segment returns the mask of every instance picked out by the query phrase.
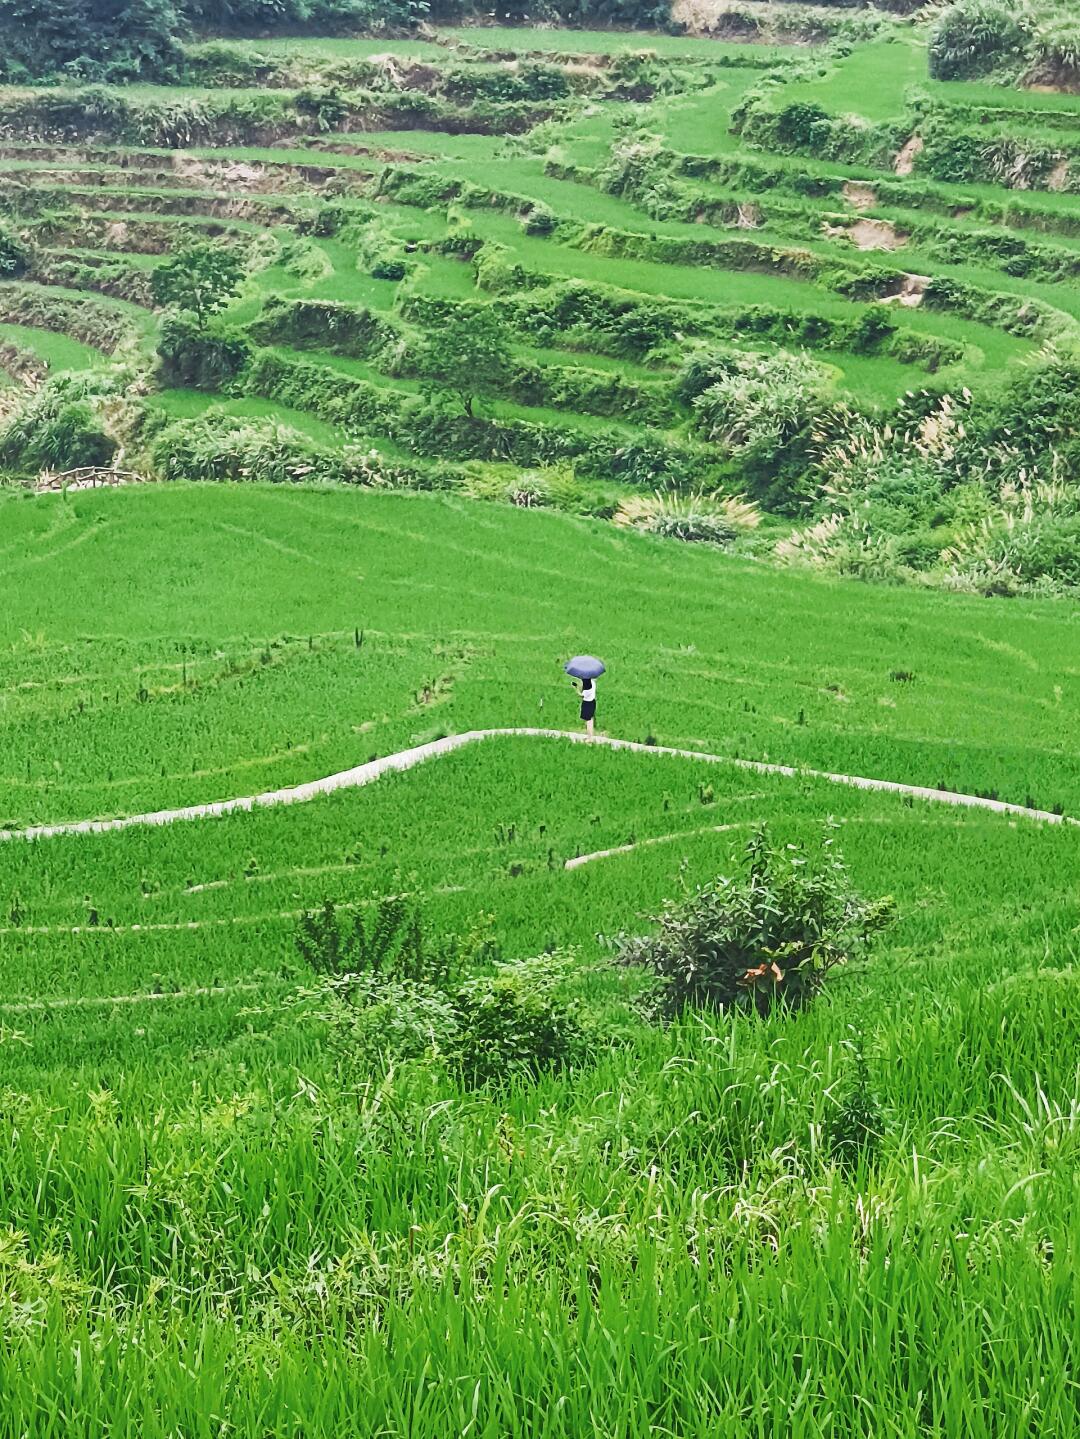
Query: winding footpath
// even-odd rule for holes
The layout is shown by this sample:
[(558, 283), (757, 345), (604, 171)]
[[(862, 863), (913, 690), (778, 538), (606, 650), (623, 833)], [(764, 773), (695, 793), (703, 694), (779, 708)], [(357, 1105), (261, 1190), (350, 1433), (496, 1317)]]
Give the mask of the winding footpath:
[(474, 730), (446, 737), (379, 758), (338, 773), (295, 786), (254, 795), (111, 819), (87, 820), (0, 831), (0, 841), (43, 839), (66, 835), (103, 833), (138, 826), (152, 826), (219, 816), (257, 808), (305, 802), (340, 790), (362, 787), (391, 772), (408, 770), (429, 760), (480, 741), (509, 737), (545, 738), (652, 755), (666, 755), (714, 764), (723, 764), (760, 774), (811, 778), (865, 790), (892, 793), (931, 802), (985, 810), (1051, 824), (1080, 825), (1080, 819), (982, 797), (895, 782), (705, 753), (608, 737), (543, 728), (508, 728)]

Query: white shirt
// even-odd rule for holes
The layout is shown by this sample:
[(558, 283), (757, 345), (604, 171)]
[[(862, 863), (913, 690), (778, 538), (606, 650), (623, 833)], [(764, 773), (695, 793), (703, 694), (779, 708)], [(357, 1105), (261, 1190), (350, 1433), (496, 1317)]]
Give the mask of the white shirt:
[(596, 693), (595, 680), (583, 680), (582, 695), (583, 701), (594, 701), (596, 697)]

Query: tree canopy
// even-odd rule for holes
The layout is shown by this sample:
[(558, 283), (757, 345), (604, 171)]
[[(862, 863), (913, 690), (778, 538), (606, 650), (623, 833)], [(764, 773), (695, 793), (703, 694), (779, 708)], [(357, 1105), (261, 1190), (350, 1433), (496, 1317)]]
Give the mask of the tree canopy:
[(432, 333), (428, 341), (423, 363), (426, 378), (442, 391), (450, 391), (458, 397), (467, 416), (472, 416), (476, 396), (499, 387), (511, 362), (509, 345), (503, 328), (488, 306), (478, 306), (474, 313), (453, 316)]
[(244, 262), (237, 252), (218, 242), (198, 241), (186, 246), (155, 270), (152, 283), (155, 300), (164, 305), (172, 305), (193, 315), (201, 329), (212, 315), (225, 308), (236, 292), (244, 272)]

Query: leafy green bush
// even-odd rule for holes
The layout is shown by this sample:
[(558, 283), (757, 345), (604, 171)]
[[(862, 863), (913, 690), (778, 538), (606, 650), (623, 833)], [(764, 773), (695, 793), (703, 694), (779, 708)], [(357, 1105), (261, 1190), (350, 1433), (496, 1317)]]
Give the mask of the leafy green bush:
[(173, 0), (0, 0), (0, 77), (11, 80), (71, 78), (118, 81), (174, 74), (180, 57), (178, 38), (182, 21)]
[(258, 318), (249, 328), (249, 333), (258, 343), (293, 348), (322, 350), (355, 358), (371, 358), (383, 348), (400, 340), (401, 332), (390, 317), (378, 314), (367, 307), (332, 301), (272, 297), (264, 305)]
[(428, 335), (420, 365), (421, 374), (435, 385), (434, 393), (438, 398), (450, 393), (456, 396), (468, 418), (472, 418), (477, 396), (498, 389), (512, 359), (505, 330), (489, 305), (478, 305), (454, 315), (446, 325)]
[(932, 30), (929, 47), (930, 75), (944, 80), (969, 78), (1017, 63), (1023, 58), (1031, 35), (1031, 16), (1023, 0), (958, 0), (941, 12)]
[(154, 270), (152, 280), (153, 295), (159, 304), (177, 307), (182, 312), (192, 315), (200, 328), (205, 327), (210, 317), (225, 308), (234, 296), (245, 271), (244, 259), (235, 250), (216, 241), (194, 241), (185, 245)]
[(373, 278), (399, 281), (405, 277), (408, 267), (404, 260), (393, 257), (383, 257), (374, 261), (371, 267), (370, 273)]
[(432, 937), (417, 906), (406, 898), (391, 895), (346, 917), (332, 901), (301, 919), (296, 935), (297, 951), (320, 979), (316, 989), (305, 992), (317, 1018), (328, 1026), (336, 1048), (348, 1062), (370, 1068), (404, 1060), (439, 1057), (470, 1086), (500, 1081), (519, 1073), (530, 1076), (582, 1062), (589, 1052), (592, 1037), (580, 1006), (572, 993), (573, 957), (561, 952), (510, 963), (497, 963), (490, 972), (469, 975), (469, 970), (492, 960), (495, 952), (488, 930), (482, 927), (464, 939)]
[(183, 313), (166, 316), (162, 322), (158, 346), (161, 380), (166, 387), (189, 388), (214, 392), (223, 391), (240, 374), (250, 357), (251, 348), (245, 336), (230, 328), (203, 327), (192, 317)]
[(670, 1019), (689, 1007), (724, 1009), (739, 1006), (765, 1016), (778, 1006), (798, 1011), (818, 995), (831, 970), (859, 951), (892, 918), (892, 899), (866, 901), (855, 889), (835, 843), (832, 823), (827, 824), (819, 855), (812, 855), (800, 846), (775, 844), (764, 826), (756, 830), (747, 843), (742, 873), (706, 885), (679, 902), (669, 902), (656, 918), (657, 933), (620, 942), (619, 962), (647, 967), (658, 980), (655, 997), (659, 1013)]
[(102, 382), (79, 376), (62, 375), (48, 383), (23, 406), (0, 432), (0, 466), (19, 473), (31, 473), (43, 470), (61, 472), (84, 466), (108, 466), (117, 450), (117, 441), (107, 430), (94, 404), (95, 386)]
[(519, 1073), (533, 1078), (544, 1072), (577, 1066), (587, 1058), (594, 1041), (580, 1004), (569, 993), (574, 960), (572, 954), (550, 954), (496, 966), (495, 971), (467, 981), (456, 991), (453, 1001), (458, 1024), (453, 1061), (466, 1082), (473, 1085), (502, 1081)]
[(548, 236), (555, 230), (557, 223), (557, 218), (548, 206), (539, 202), (534, 204), (522, 215), (520, 223), (524, 234), (534, 236)]
[(457, 1013), (450, 995), (438, 986), (389, 974), (367, 972), (355, 975), (327, 976), (318, 988), (303, 997), (313, 1002), (313, 1013), (326, 1029), (333, 1049), (348, 1068), (377, 1072), (392, 1063), (453, 1055), (459, 1032)]

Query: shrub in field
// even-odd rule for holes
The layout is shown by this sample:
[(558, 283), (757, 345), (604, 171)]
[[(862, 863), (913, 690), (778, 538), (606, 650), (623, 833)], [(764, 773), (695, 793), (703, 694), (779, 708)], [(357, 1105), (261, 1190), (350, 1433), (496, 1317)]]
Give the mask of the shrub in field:
[(902, 141), (901, 129), (891, 124), (852, 124), (849, 117), (831, 114), (817, 102), (796, 101), (777, 105), (777, 92), (768, 81), (758, 92), (750, 91), (732, 113), (732, 126), (736, 133), (757, 146), (787, 153), (804, 153), (827, 159), (883, 165)]
[(498, 388), (512, 360), (505, 330), (489, 306), (476, 306), (469, 312), (460, 312), (452, 316), (445, 325), (430, 334), (420, 364), (422, 375), (434, 384), (436, 396), (444, 396), (449, 391), (457, 397), (467, 417), (472, 418), (477, 395)]
[(326, 900), (320, 910), (303, 915), (294, 938), (299, 955), (318, 974), (336, 977), (365, 974), (413, 983), (447, 986), (460, 974), (465, 960), (459, 940), (436, 940), (426, 931), (419, 907), (402, 896), (384, 896), (367, 908), (341, 913), (334, 901)]
[(861, 516), (834, 513), (804, 528), (796, 530), (776, 544), (774, 556), (782, 564), (803, 564), (840, 575), (878, 583), (900, 583), (912, 578), (912, 568), (905, 563), (902, 542), (895, 534), (875, 532)]
[(312, 117), (318, 131), (329, 131), (339, 126), (349, 113), (351, 104), (345, 94), (335, 86), (326, 87), (308, 87), (297, 92), (294, 103), (301, 114)]
[(800, 502), (799, 485), (805, 472), (813, 424), (828, 406), (825, 371), (808, 357), (781, 351), (773, 355), (735, 353), (718, 359), (715, 379), (693, 399), (696, 428), (728, 457), (739, 459), (753, 496), (775, 510), (790, 510)]
[(161, 379), (166, 386), (197, 389), (214, 392), (223, 390), (241, 373), (250, 356), (251, 348), (245, 337), (235, 330), (201, 325), (191, 316), (182, 313), (168, 316), (162, 322), (158, 345)]
[(303, 996), (313, 1002), (314, 1016), (326, 1027), (333, 1048), (348, 1067), (375, 1072), (390, 1063), (445, 1056), (453, 1052), (458, 1035), (457, 1014), (448, 992), (430, 984), (389, 975), (370, 973), (326, 977), (317, 989)]
[(1032, 20), (1027, 5), (1009, 0), (958, 0), (941, 12), (932, 30), (929, 48), (930, 74), (939, 80), (964, 79), (1015, 64), (1022, 59), (1030, 39)]
[(104, 466), (110, 463), (117, 448), (117, 440), (109, 434), (94, 403), (97, 391), (102, 388), (102, 381), (80, 376), (62, 375), (48, 383), (17, 411), (6, 427), (0, 431), (0, 465), (13, 471), (27, 473), (43, 470), (65, 471), (80, 466)]
[(211, 413), (197, 420), (182, 420), (169, 425), (156, 436), (150, 452), (151, 465), (162, 478), (199, 481), (256, 481), (272, 483), (302, 482), (342, 483), (350, 480), (350, 468), (342, 453), (311, 441), (292, 428), (268, 420), (236, 419)]
[(817, 856), (799, 846), (775, 844), (764, 825), (747, 842), (742, 872), (730, 878), (722, 878), (679, 901), (670, 902), (655, 919), (657, 933), (621, 942), (620, 962), (648, 967), (658, 980), (655, 998), (660, 1015), (671, 1018), (690, 1006), (723, 1009), (739, 1006), (764, 1016), (779, 1006), (798, 1011), (814, 1000), (832, 970), (862, 948), (892, 917), (892, 899), (866, 900), (855, 890), (829, 825)]
[(984, 594), (1011, 595), (1033, 586), (1080, 585), (1080, 504), (1073, 493), (1039, 485), (1020, 496), (992, 516), (959, 530), (942, 558), (950, 568), (947, 576), (950, 587)]
[(1030, 68), (1023, 78), (1026, 84), (1049, 84), (1074, 93), (1080, 92), (1080, 15), (1067, 13), (1063, 8), (1045, 17), (1039, 16), (1036, 23)]
[(249, 328), (249, 332), (259, 343), (305, 349), (318, 349), (357, 358), (369, 358), (388, 345), (399, 342), (402, 334), (392, 320), (365, 307), (330, 301), (273, 297), (265, 304), (258, 318)]
[(438, 1057), (472, 1086), (502, 1080), (516, 1073), (533, 1076), (583, 1061), (592, 1041), (583, 1012), (570, 991), (574, 957), (561, 952), (510, 963), (497, 963), (490, 972), (469, 975), (469, 970), (493, 957), (495, 948), (483, 927), (463, 939), (432, 937), (417, 906), (402, 897), (386, 897), (346, 918), (331, 900), (301, 920), (295, 937), (298, 952), (319, 978), (319, 986), (304, 997), (314, 1001), (314, 1013), (331, 1029), (336, 1047), (349, 1062), (369, 1066), (408, 1059)]
[(1068, 351), (1045, 355), (1040, 361), (1020, 370), (997, 394), (980, 408), (974, 424), (969, 425), (962, 451), (963, 460), (975, 474), (985, 466), (997, 479), (1025, 483), (1036, 477), (1047, 482), (1059, 474), (1080, 474), (1080, 357)]
[(537, 236), (548, 236), (555, 230), (557, 223), (557, 218), (548, 206), (540, 202), (536, 202), (521, 216), (520, 223), (523, 231), (526, 235)]
[(570, 992), (574, 957), (561, 952), (498, 965), (493, 972), (468, 980), (456, 990), (453, 1000), (458, 1026), (453, 1059), (466, 1084), (478, 1084), (501, 1080), (516, 1073), (530, 1076), (574, 1066), (586, 1060), (593, 1042), (584, 1013)]

